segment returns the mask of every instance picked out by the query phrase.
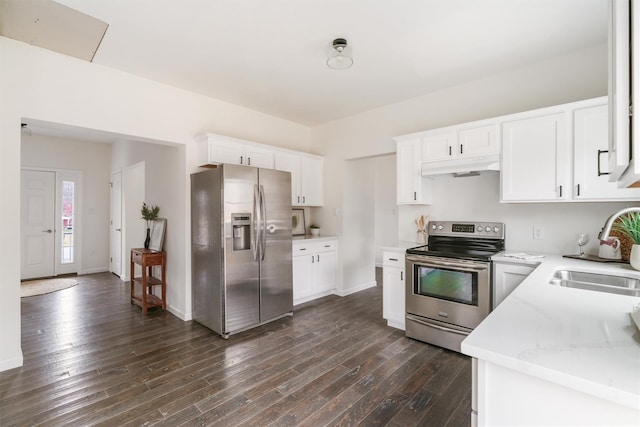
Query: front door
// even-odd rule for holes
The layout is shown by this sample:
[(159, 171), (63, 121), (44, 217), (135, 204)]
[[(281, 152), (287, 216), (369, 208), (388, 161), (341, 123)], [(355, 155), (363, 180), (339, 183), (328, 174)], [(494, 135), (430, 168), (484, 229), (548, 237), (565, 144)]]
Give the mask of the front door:
[(21, 268), (21, 278), (26, 279), (38, 277), (49, 277), (54, 275), (55, 245), (55, 219), (54, 214), (55, 192), (55, 172), (23, 170), (21, 174), (21, 239), (22, 245)]

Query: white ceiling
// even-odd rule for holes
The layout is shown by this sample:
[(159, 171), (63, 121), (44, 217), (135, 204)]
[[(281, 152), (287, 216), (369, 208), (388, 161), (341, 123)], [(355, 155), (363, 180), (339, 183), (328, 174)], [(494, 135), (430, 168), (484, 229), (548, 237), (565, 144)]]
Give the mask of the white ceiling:
[[(445, 87), (560, 54), (606, 42), (607, 0), (169, 0), (55, 0), (60, 3), (105, 22), (109, 26), (92, 62), (118, 69), (306, 125), (315, 125), (418, 96)], [(335, 37), (345, 37), (353, 50), (354, 66), (339, 72), (326, 67), (326, 55)]]

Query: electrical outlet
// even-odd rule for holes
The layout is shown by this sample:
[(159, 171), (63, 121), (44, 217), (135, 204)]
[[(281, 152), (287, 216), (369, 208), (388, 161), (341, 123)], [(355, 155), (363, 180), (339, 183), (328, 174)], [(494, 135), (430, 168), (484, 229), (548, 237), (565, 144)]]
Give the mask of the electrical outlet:
[(533, 226), (533, 239), (536, 240), (540, 240), (544, 239), (544, 228), (540, 226)]

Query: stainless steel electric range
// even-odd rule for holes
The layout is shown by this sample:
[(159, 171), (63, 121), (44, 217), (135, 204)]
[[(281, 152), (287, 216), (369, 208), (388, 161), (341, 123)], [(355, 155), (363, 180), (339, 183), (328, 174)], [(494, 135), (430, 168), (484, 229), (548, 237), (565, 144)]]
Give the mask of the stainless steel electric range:
[(406, 336), (429, 343), (460, 352), (460, 343), (491, 311), (492, 280), (492, 269), (491, 256), (504, 250), (505, 232), (505, 224), (495, 222), (466, 222), (430, 221), (428, 225), (429, 235), (427, 245), (406, 250)]

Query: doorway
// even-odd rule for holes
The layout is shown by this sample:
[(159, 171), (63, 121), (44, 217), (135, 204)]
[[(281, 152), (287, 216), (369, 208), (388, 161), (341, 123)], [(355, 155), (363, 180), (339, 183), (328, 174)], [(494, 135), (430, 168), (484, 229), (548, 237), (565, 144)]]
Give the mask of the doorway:
[(125, 276), (122, 267), (122, 180), (122, 172), (118, 171), (111, 174), (110, 191), (110, 207), (111, 211), (110, 226), (110, 272), (120, 277)]
[(21, 267), (21, 280), (42, 277), (48, 277), (79, 272), (81, 263), (80, 254), (81, 204), (82, 182), (82, 173), (78, 171), (23, 169), (21, 173), (21, 242), (22, 246)]

